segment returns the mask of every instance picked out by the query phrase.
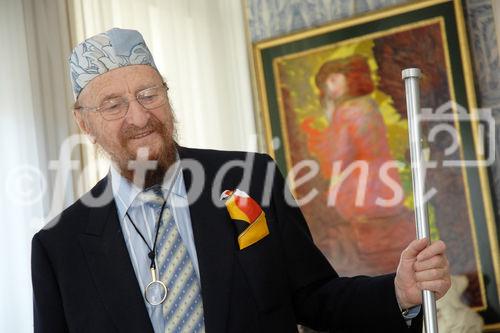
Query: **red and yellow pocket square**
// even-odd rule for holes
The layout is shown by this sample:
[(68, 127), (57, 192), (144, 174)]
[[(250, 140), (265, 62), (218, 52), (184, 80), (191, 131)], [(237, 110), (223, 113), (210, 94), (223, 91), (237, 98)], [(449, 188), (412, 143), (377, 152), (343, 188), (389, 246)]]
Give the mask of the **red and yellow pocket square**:
[(246, 193), (237, 189), (235, 190), (226, 190), (221, 195), (221, 200), (225, 200), (225, 205), (238, 233), (238, 239), (239, 249), (241, 250), (257, 242), (269, 234), (269, 231), (265, 214), (259, 205)]

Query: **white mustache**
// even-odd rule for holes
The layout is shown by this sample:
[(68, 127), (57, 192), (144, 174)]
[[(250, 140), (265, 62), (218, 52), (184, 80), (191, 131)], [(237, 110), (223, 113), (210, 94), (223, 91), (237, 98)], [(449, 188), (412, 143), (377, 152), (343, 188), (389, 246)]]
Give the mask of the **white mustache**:
[(151, 130), (144, 131), (137, 133), (130, 137), (128, 138), (131, 139), (135, 139), (143, 137), (153, 133), (156, 132), (154, 129), (149, 129)]
[(124, 139), (134, 139), (145, 135), (146, 134), (150, 134), (153, 132), (160, 132), (158, 126), (152, 122), (148, 122), (143, 128), (131, 127), (124, 130), (122, 135)]

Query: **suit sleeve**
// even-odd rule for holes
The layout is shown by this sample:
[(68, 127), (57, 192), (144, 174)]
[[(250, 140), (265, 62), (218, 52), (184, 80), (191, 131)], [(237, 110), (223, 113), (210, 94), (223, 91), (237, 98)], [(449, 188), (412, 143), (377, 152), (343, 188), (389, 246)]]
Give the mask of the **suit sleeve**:
[(376, 331), (399, 332), (421, 332), (421, 316), (412, 320), (412, 326), (408, 327), (401, 314), (396, 300), (394, 284), (394, 274), (372, 277), (361, 276), (349, 278), (339, 277), (327, 260), (314, 244), (306, 222), (299, 208), (284, 198), (292, 198), (281, 174), (276, 168), (273, 186), (272, 202), (275, 219), (280, 236), (280, 240), (287, 267), (296, 318), (298, 322), (316, 330), (328, 330), (334, 332), (369, 332)]
[(34, 324), (34, 333), (51, 333), (68, 332), (68, 330), (64, 314), (61, 297), (53, 268), (46, 250), (41, 241), (37, 233), (32, 240), (32, 253), (31, 264), (32, 274), (33, 296)]

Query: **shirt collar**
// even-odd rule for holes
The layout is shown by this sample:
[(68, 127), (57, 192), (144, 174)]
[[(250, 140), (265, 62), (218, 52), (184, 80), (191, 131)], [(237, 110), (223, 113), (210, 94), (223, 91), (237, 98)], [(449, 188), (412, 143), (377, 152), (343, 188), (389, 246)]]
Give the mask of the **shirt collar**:
[[(137, 196), (142, 190), (121, 175), (116, 166), (112, 162), (110, 169), (112, 189), (117, 207), (118, 215), (120, 221), (123, 220), (127, 211)], [(169, 178), (164, 180), (161, 186), (165, 196), (169, 192), (170, 185), (173, 183), (170, 196), (175, 195), (186, 199), (187, 197), (185, 186), (182, 174), (182, 169), (179, 164), (179, 170), (176, 172), (175, 179)]]

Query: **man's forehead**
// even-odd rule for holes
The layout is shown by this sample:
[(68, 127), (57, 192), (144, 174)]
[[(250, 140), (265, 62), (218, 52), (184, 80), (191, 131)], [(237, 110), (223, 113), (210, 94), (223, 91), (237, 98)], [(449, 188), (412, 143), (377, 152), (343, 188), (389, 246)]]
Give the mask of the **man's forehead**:
[(119, 96), (127, 93), (128, 92), (134, 93), (138, 91), (149, 87), (153, 85), (159, 84), (163, 81), (160, 75), (153, 67), (146, 65), (130, 65), (132, 66), (123, 67), (112, 70), (93, 79), (83, 90), (81, 94), (82, 97), (89, 98), (96, 100), (100, 100), (107, 96)]

